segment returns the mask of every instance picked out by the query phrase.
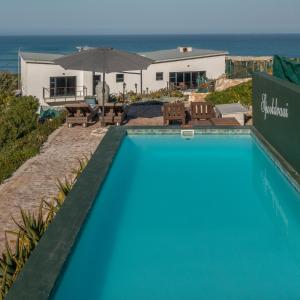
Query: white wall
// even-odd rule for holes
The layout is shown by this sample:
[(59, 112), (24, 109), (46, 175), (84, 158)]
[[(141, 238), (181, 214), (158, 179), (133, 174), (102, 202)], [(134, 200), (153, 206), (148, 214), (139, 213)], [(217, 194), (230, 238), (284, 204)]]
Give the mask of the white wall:
[[(209, 79), (215, 79), (226, 73), (225, 72), (225, 56), (214, 56), (216, 57), (211, 57), (177, 61), (172, 62), (156, 63), (149, 66), (148, 69), (143, 71), (143, 90), (149, 89), (149, 91), (153, 91), (158, 90), (162, 88), (166, 88), (169, 81), (169, 72), (179, 72), (206, 71), (206, 74)], [(135, 91), (135, 83), (139, 84), (138, 85), (138, 93), (140, 90), (140, 76), (134, 75), (124, 74), (124, 80), (126, 84), (126, 91), (131, 91), (129, 90)], [(117, 74), (114, 73), (106, 75), (107, 82), (110, 87), (111, 93), (115, 93), (122, 92), (123, 87), (123, 83), (116, 83), (116, 75)], [(156, 81), (156, 72), (163, 72), (163, 81)], [(135, 72), (140, 72), (138, 71), (132, 71)]]
[[(185, 60), (152, 64), (147, 70), (143, 70), (143, 91), (147, 88), (152, 91), (167, 87), (167, 84), (169, 80), (169, 72), (181, 72), (206, 71), (206, 74), (209, 79), (215, 79), (224, 74), (225, 72), (225, 56), (216, 56), (214, 57), (210, 57)], [(88, 95), (92, 94), (93, 77), (91, 72), (65, 70), (60, 66), (49, 63), (37, 63), (25, 62), (21, 58), (21, 68), (22, 86), (23, 94), (35, 96), (39, 99), (41, 104), (45, 105), (43, 97), (43, 87), (49, 88), (50, 82), (50, 77), (61, 76), (77, 76), (77, 86), (86, 86)], [(106, 81), (110, 88), (110, 93), (121, 93), (123, 90), (123, 82), (117, 83), (116, 80), (116, 73), (106, 74)], [(140, 75), (124, 74), (124, 80), (126, 84), (126, 91), (135, 91), (135, 84), (138, 84), (138, 93), (140, 90)], [(163, 81), (157, 81), (156, 79), (156, 72), (163, 72)], [(141, 72), (139, 71), (131, 71), (134, 72)]]
[(24, 95), (29, 95), (37, 97), (40, 101), (40, 105), (48, 105), (44, 102), (43, 95), (43, 88), (50, 88), (50, 77), (55, 76), (77, 76), (77, 86), (84, 86), (83, 77), (83, 72), (81, 71), (65, 70), (61, 67), (57, 65), (46, 63), (25, 63), (21, 58), (21, 74), (22, 90)]

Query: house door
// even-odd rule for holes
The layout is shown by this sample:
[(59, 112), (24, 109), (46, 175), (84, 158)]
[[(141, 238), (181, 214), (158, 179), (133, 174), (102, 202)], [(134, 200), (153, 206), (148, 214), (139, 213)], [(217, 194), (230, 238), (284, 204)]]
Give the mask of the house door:
[(96, 95), (96, 87), (99, 82), (101, 82), (101, 75), (95, 75), (94, 73), (93, 78), (93, 95)]

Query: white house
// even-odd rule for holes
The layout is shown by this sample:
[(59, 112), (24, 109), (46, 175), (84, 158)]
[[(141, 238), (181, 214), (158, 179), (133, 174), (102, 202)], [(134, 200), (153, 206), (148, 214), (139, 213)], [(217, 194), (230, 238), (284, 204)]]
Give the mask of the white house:
[[(124, 91), (135, 91), (140, 92), (142, 86), (142, 91), (152, 91), (167, 87), (171, 85), (188, 88), (195, 88), (197, 79), (199, 75), (205, 75), (210, 79), (215, 79), (225, 73), (225, 58), (228, 53), (224, 51), (218, 51), (198, 49), (194, 49), (190, 47), (180, 47), (176, 49), (148, 52), (140, 54), (156, 61), (145, 70), (141, 71), (140, 70), (121, 73), (111, 73), (106, 75), (106, 81), (110, 88), (110, 93), (120, 93)], [(23, 95), (29, 95), (36, 96), (39, 100), (41, 105), (59, 105), (67, 101), (78, 101), (83, 100), (85, 96), (90, 96), (95, 94), (95, 86), (101, 78), (100, 74), (84, 71), (65, 70), (58, 65), (54, 64), (53, 60), (62, 56), (61, 54), (53, 54), (20, 52), (21, 70), (21, 77), (22, 91)]]

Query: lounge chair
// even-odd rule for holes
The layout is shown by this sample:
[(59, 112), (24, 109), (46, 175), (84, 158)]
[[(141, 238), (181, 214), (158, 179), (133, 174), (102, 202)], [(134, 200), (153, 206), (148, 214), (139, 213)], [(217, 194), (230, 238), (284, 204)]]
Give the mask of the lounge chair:
[(206, 102), (191, 102), (191, 118), (193, 123), (197, 124), (203, 122), (203, 121), (206, 122), (210, 123), (210, 120), (215, 117), (215, 113), (212, 105)]
[(66, 110), (68, 111), (68, 115), (66, 119), (69, 128), (73, 126), (73, 124), (82, 124), (83, 127), (87, 127), (88, 123), (90, 123), (94, 121), (98, 116), (99, 108), (97, 104), (93, 109), (90, 105), (89, 105), (85, 103), (77, 103), (75, 104), (71, 104), (65, 105)]
[(170, 121), (178, 121), (182, 123), (182, 125), (185, 125), (186, 120), (186, 116), (184, 103), (165, 103), (163, 107), (163, 113), (164, 123), (165, 125), (169, 125), (170, 123)]

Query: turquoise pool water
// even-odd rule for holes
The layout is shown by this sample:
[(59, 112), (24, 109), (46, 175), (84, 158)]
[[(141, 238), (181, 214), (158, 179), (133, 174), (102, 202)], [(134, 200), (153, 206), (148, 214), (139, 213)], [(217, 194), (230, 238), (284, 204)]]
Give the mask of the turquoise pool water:
[(52, 299), (148, 300), (179, 300), (186, 299), (226, 300), (256, 299), (266, 300), (281, 299), (300, 299), (300, 196), (267, 156), (250, 136), (207, 135), (185, 140), (178, 136), (127, 136), (123, 142), (101, 192), (98, 197), (56, 289)]

